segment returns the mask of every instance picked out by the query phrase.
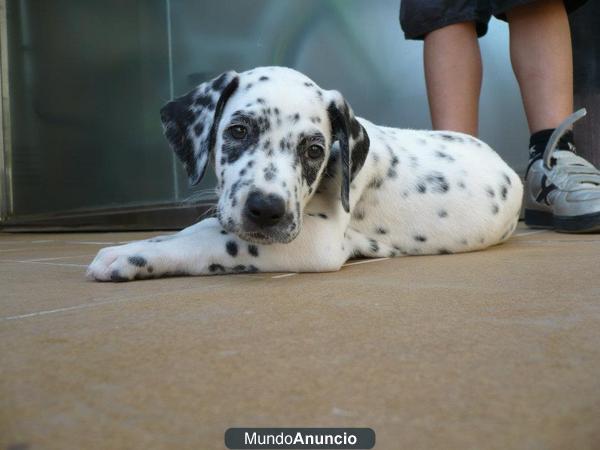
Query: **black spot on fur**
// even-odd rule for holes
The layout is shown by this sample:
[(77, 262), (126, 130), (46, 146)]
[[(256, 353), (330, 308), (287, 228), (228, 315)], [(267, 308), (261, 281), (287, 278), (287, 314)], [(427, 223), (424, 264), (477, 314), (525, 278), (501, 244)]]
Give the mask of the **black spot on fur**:
[(455, 161), (454, 157), (444, 152), (440, 151), (436, 151), (435, 154), (438, 158), (444, 159), (448, 161), (448, 162), (452, 162)]
[(196, 106), (207, 107), (212, 104), (212, 100), (211, 96), (206, 96), (200, 95), (195, 99), (194, 104)]
[(492, 214), (496, 215), (497, 213), (498, 215), (499, 210), (499, 206), (495, 203), (493, 204), (492, 205)]
[(273, 163), (271, 163), (266, 167), (264, 169), (264, 177), (266, 181), (270, 181), (274, 179), (277, 172), (277, 169)]
[(223, 235), (227, 235), (229, 233), (227, 231), (223, 230), (222, 230), (219, 232)]
[(154, 269), (152, 265), (150, 265), (147, 267), (147, 271), (150, 273), (151, 273), (155, 270)]
[(226, 250), (229, 255), (233, 257), (236, 257), (238, 252), (238, 247), (236, 242), (231, 240), (227, 242), (226, 246)]
[(221, 89), (227, 77), (227, 73), (224, 73), (221, 75), (213, 81), (212, 85), (212, 89), (217, 91)]
[(111, 272), (110, 280), (116, 282), (121, 282), (128, 281), (128, 278), (121, 276), (118, 270), (117, 271), (116, 269)]
[(425, 236), (421, 235), (415, 235), (414, 238), (415, 241), (422, 242), (426, 242), (427, 240), (427, 238)]
[(383, 179), (381, 177), (375, 176), (368, 185), (368, 188), (375, 189), (379, 189), (383, 183)]
[(376, 240), (372, 239), (369, 239), (369, 243), (370, 249), (372, 252), (377, 253), (379, 250), (379, 246)]
[(417, 192), (422, 193), (426, 193), (426, 185), (423, 183), (418, 183), (416, 187)]
[(249, 254), (255, 257), (258, 257), (258, 247), (255, 245), (252, 244), (248, 245), (248, 250)]
[(487, 194), (490, 198), (494, 198), (495, 197), (495, 193), (493, 189), (492, 188), (488, 186), (485, 190)]
[(387, 230), (385, 228), (381, 227), (377, 227), (375, 231), (378, 234), (383, 235), (387, 234)]
[(462, 142), (463, 140), (461, 137), (448, 134), (444, 133), (440, 133), (442, 134), (436, 134), (432, 135), (440, 138), (443, 140), (451, 142)]
[(272, 154), (272, 148), (270, 139), (266, 139), (263, 144), (263, 148), (268, 154)]
[(501, 189), (500, 193), (502, 200), (506, 200), (507, 199), (507, 195), (508, 191), (507, 186), (502, 186)]
[(204, 127), (203, 123), (202, 122), (198, 122), (194, 127), (194, 132), (196, 136), (197, 137), (198, 137), (202, 134)]
[(142, 267), (146, 266), (147, 262), (148, 261), (144, 258), (140, 256), (131, 256), (128, 258), (128, 262), (133, 265), (137, 267)]
[(232, 271), (237, 272), (242, 272), (246, 271), (246, 266), (244, 265), (237, 265), (232, 268)]
[(318, 213), (318, 216), (321, 218), (326, 219), (329, 217), (326, 214), (322, 213)]
[(506, 182), (509, 186), (513, 184), (512, 183), (509, 176), (507, 174), (503, 174), (503, 176)]
[(449, 188), (449, 184), (446, 179), (444, 175), (438, 172), (432, 172), (431, 174), (427, 175), (425, 179), (427, 183), (431, 186), (433, 192), (444, 193), (448, 192)]
[(269, 80), (269, 77), (265, 76), (261, 76), (259, 79), (259, 81), (265, 81)]
[(448, 250), (444, 248), (440, 249), (437, 250), (438, 254), (443, 255), (451, 254), (452, 253)]
[(219, 272), (225, 272), (225, 267), (219, 264), (211, 264), (209, 267), (209, 271), (213, 273), (218, 271)]
[(447, 211), (442, 209), (443, 210), (438, 211), (438, 215), (440, 218), (444, 218), (448, 216), (448, 215)]

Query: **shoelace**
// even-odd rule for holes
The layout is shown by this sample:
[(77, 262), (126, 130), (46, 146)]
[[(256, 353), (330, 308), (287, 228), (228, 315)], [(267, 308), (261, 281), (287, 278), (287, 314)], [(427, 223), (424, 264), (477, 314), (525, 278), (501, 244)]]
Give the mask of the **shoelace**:
[(552, 167), (552, 156), (560, 139), (571, 127), (574, 123), (586, 115), (587, 113), (586, 109), (582, 108), (569, 116), (556, 128), (550, 137), (543, 154), (543, 162), (546, 169), (550, 170)]
[[(556, 148), (562, 136), (575, 122), (586, 115), (586, 110), (583, 108), (572, 114), (559, 125), (552, 134), (543, 153), (543, 163), (546, 169), (550, 170), (554, 173), (552, 177), (553, 181), (561, 186), (566, 190), (568, 185), (570, 190), (577, 190), (584, 189), (588, 186), (600, 186), (600, 171), (587, 161), (576, 155), (573, 146), (569, 144), (569, 150), (565, 151)], [(555, 153), (558, 149), (559, 153)]]

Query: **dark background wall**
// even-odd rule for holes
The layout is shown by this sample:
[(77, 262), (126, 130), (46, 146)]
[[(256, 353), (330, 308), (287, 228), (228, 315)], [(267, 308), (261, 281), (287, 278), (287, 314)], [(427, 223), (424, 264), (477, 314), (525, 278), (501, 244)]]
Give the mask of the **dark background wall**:
[(583, 107), (587, 108), (588, 114), (575, 125), (575, 138), (578, 152), (589, 160), (594, 163), (596, 167), (600, 167), (600, 0), (588, 0), (587, 4), (571, 15), (571, 21), (574, 55), (574, 77), (575, 105), (576, 109)]

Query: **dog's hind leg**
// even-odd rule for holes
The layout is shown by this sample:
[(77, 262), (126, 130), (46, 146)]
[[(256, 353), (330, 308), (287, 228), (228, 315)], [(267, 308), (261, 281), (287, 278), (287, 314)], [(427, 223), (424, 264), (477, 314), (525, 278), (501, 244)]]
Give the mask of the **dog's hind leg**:
[(368, 257), (372, 258), (385, 257), (393, 257), (408, 254), (404, 250), (398, 246), (389, 244), (367, 236), (349, 227), (344, 236), (345, 238), (345, 246), (351, 249), (350, 257)]

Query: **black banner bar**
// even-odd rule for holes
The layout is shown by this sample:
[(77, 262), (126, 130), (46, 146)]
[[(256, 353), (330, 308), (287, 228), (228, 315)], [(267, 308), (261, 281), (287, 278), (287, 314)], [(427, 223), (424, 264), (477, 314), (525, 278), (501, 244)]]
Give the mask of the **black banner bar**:
[(229, 428), (225, 434), (225, 444), (228, 449), (240, 450), (245, 449), (303, 449), (307, 450), (350, 449), (372, 449), (375, 444), (375, 432), (369, 428)]

